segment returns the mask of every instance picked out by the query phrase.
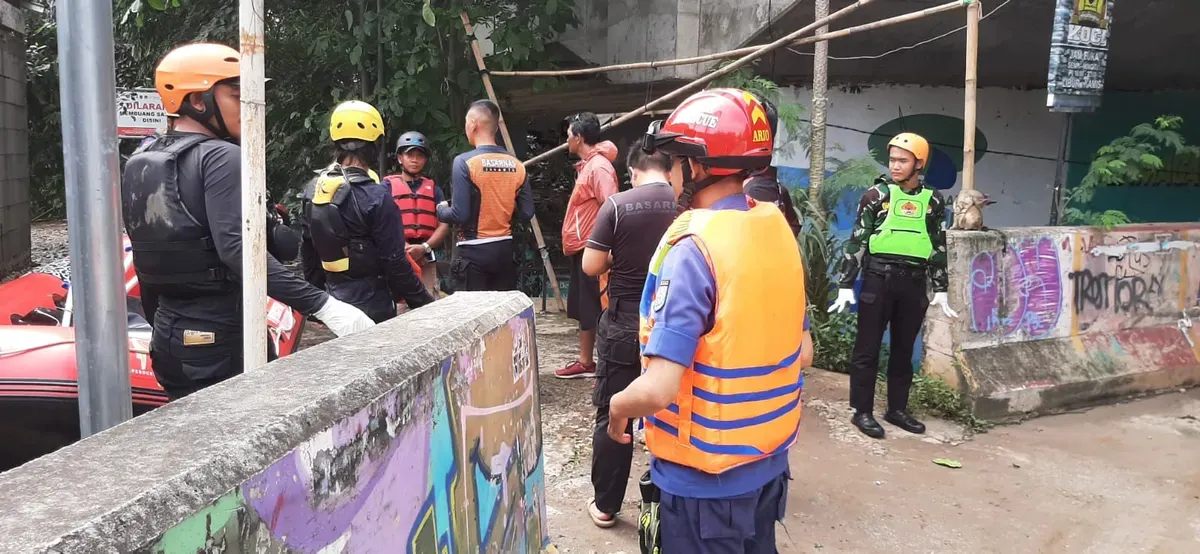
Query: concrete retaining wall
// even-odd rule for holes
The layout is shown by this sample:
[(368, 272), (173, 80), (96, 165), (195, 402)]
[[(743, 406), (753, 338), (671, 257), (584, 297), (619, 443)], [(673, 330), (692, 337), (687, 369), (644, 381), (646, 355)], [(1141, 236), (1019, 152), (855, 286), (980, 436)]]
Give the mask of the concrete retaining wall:
[(26, 99), (26, 83), (24, 23), (19, 1), (0, 0), (0, 277), (13, 270), (25, 267), (30, 262), (30, 218)]
[(518, 293), (461, 293), (357, 335), (317, 346), (158, 410), (0, 476), (0, 553), (346, 552), (537, 552), (548, 546), (534, 324), (530, 301)]
[(952, 322), (933, 309), (926, 323), (924, 370), (945, 378), (971, 396), (977, 416), (999, 418), (1059, 410), (1124, 395), (1200, 384), (1200, 329), (1191, 326), (1200, 291), (1200, 224), (1127, 225), (1109, 230), (1076, 227), (1003, 229), (989, 232), (949, 232), (950, 296), (960, 318)]

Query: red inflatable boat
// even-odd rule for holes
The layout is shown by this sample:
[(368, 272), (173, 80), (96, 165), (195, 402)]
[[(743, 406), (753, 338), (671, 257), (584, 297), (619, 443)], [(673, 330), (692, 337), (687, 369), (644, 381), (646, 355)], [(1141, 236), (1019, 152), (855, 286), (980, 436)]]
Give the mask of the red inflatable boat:
[[(0, 472), (79, 440), (78, 389), (74, 331), (71, 325), (71, 296), (65, 279), (68, 266), (65, 262), (56, 265), (62, 275), (54, 275), (55, 267), (41, 268), (0, 286)], [(167, 397), (154, 377), (149, 356), (151, 330), (141, 310), (140, 291), (126, 240), (125, 268), (128, 314), (130, 374), (134, 416), (139, 415), (166, 403)], [(289, 355), (297, 349), (305, 320), (300, 313), (273, 299), (268, 299), (268, 333), (276, 352), (281, 356)]]

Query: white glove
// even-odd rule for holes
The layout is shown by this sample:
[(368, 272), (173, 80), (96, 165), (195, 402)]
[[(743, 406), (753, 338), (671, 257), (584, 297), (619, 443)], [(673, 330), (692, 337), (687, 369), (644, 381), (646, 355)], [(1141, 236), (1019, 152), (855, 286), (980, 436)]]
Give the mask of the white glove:
[(856, 301), (853, 289), (841, 288), (838, 292), (838, 296), (828, 310), (828, 313), (843, 312), (851, 305), (856, 304)]
[(324, 324), (339, 337), (345, 336), (368, 328), (376, 324), (365, 313), (353, 306), (330, 296), (325, 305), (313, 315)]
[(943, 292), (936, 292), (931, 303), (932, 306), (940, 306), (944, 314), (948, 317), (954, 319), (958, 319), (958, 314), (949, 306), (947, 293)]

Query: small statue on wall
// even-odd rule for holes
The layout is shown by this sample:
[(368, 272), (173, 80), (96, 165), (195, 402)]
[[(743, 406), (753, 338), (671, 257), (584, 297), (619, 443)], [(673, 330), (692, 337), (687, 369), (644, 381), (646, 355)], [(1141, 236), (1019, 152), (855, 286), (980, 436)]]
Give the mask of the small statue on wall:
[(956, 198), (953, 205), (953, 224), (951, 229), (960, 230), (986, 230), (983, 224), (983, 207), (996, 202), (989, 199), (988, 196), (976, 190), (964, 190)]

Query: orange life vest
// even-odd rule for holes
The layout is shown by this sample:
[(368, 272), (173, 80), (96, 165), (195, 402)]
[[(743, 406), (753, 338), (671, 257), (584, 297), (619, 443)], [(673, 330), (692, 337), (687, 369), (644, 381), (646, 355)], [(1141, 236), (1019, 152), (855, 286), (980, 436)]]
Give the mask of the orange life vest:
[(692, 367), (685, 372), (678, 395), (668, 408), (646, 418), (646, 445), (655, 457), (715, 475), (787, 450), (795, 442), (801, 415), (802, 372), (799, 362), (806, 308), (803, 262), (787, 223), (775, 206), (761, 204), (748, 211), (728, 210), (692, 210), (682, 215), (671, 227), (652, 260), (641, 319), (640, 340), (644, 348), (654, 324), (650, 315), (656, 294), (666, 294), (683, 283), (658, 283), (658, 274), (667, 252), (684, 237), (694, 237), (714, 277), (717, 297), (712, 329), (700, 339)]
[(420, 177), (415, 181), (418, 185), (415, 191), (411, 189), (407, 181), (400, 175), (392, 175), (385, 178), (389, 185), (393, 199), (400, 211), (405, 232), (405, 237), (408, 242), (419, 242), (428, 240), (433, 234), (438, 225), (436, 210), (434, 180), (424, 177)]

